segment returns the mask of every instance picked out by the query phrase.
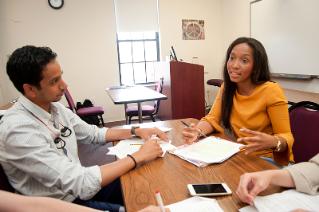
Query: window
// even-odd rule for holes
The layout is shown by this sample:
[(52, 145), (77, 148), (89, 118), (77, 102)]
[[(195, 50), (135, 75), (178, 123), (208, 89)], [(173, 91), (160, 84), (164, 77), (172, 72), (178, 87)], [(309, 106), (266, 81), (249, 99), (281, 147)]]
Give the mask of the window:
[(119, 61), (120, 77), (121, 85), (143, 84), (148, 83), (154, 83), (154, 62), (159, 61), (159, 39), (158, 32), (138, 32), (126, 33), (120, 32), (122, 33), (117, 33), (118, 55)]

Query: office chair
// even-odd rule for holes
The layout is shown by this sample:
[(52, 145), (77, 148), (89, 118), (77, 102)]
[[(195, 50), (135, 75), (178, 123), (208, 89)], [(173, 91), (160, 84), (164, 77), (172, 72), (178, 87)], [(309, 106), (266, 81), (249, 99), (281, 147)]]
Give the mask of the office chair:
[[(159, 109), (160, 101), (161, 100), (156, 100), (154, 106), (148, 105), (143, 105), (141, 106), (142, 112), (142, 116), (150, 116), (153, 122), (155, 122), (154, 115), (156, 115)], [(138, 106), (131, 106), (133, 107), (128, 107), (126, 110), (126, 116), (129, 120), (129, 122), (128, 123), (131, 124), (131, 120), (133, 116), (138, 116)], [(164, 78), (160, 78), (156, 90), (158, 93), (162, 93), (163, 86), (163, 82)], [(127, 123), (127, 119), (126, 122)]]
[(79, 117), (82, 117), (94, 115), (98, 115), (98, 118), (99, 116), (103, 126), (104, 128), (104, 123), (102, 115), (104, 114), (104, 108), (100, 106), (91, 107), (87, 107), (78, 109), (76, 108), (73, 100), (67, 88), (65, 88), (65, 96), (71, 110), (76, 113)]
[(11, 185), (5, 173), (1, 164), (0, 165), (0, 190), (2, 190), (12, 192), (13, 192), (14, 194), (15, 190)]
[[(319, 153), (319, 132), (318, 128), (319, 124), (319, 105), (315, 103), (308, 101), (303, 101), (292, 105), (289, 109), (290, 123), (291, 127), (291, 131), (294, 137), (294, 143), (292, 148), (294, 157), (296, 163), (303, 162), (307, 161)], [(304, 107), (310, 107), (314, 109), (307, 109)]]
[(220, 79), (211, 79), (207, 81), (207, 84), (209, 85), (218, 86), (216, 87), (221, 87), (222, 83), (223, 85), (224, 80)]

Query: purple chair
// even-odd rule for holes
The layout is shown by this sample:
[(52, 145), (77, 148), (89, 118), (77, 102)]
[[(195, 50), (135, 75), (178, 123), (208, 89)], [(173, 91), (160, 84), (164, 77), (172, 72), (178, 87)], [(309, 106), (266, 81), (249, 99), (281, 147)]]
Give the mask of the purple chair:
[(76, 109), (74, 102), (67, 88), (65, 90), (65, 96), (70, 108), (74, 113), (75, 111), (77, 115), (81, 117), (94, 115), (98, 115), (98, 118), (99, 116), (102, 123), (102, 124), (104, 128), (104, 123), (102, 115), (104, 114), (104, 108), (100, 106), (91, 107), (87, 107), (78, 109)]
[(209, 85), (218, 86), (216, 87), (221, 87), (222, 83), (223, 85), (224, 80), (220, 79), (211, 79), (207, 81), (207, 84)]
[(14, 194), (15, 190), (11, 185), (3, 169), (1, 163), (0, 165), (0, 190), (2, 190), (12, 192), (13, 192)]
[[(142, 116), (150, 116), (153, 122), (155, 122), (154, 115), (156, 115), (159, 109), (160, 101), (161, 100), (156, 100), (154, 106), (148, 105), (143, 105), (141, 106), (142, 112)], [(138, 106), (131, 106), (133, 107), (128, 107), (126, 110), (126, 115), (129, 120), (128, 123), (131, 124), (131, 120), (133, 116), (138, 116)], [(158, 93), (162, 93), (163, 86), (163, 82), (164, 78), (160, 78), (156, 90)], [(127, 124), (127, 119), (126, 121)]]
[(318, 128), (319, 124), (319, 105), (315, 103), (308, 101), (303, 101), (292, 105), (289, 109), (290, 123), (291, 127), (291, 131), (294, 137), (294, 143), (292, 148), (294, 157), (296, 163), (303, 162), (307, 161), (319, 153), (319, 132)]

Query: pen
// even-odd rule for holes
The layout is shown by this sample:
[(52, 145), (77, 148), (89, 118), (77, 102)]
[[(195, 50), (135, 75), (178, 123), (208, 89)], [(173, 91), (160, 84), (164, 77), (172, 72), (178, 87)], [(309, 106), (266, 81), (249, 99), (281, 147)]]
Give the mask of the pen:
[[(199, 132), (199, 134), (206, 138), (207, 138), (207, 136), (201, 132)], [(190, 127), (190, 125), (189, 125), (183, 121), (181, 121), (182, 123), (188, 127)]]
[(158, 190), (154, 193), (156, 193), (157, 202), (158, 202), (161, 212), (165, 212), (164, 206), (162, 200), (162, 199)]
[[(142, 144), (129, 144), (132, 145), (144, 145)], [(163, 143), (159, 143), (157, 144), (161, 144)]]

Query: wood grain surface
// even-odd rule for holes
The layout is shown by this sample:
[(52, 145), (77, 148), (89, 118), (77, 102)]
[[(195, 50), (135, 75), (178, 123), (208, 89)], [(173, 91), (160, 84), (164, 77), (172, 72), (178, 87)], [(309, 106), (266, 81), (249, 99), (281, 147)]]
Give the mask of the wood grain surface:
[[(236, 191), (241, 175), (245, 173), (273, 169), (277, 169), (276, 167), (253, 154), (247, 155), (242, 151), (237, 154), (220, 164), (214, 164), (201, 168), (196, 166), (167, 152), (163, 158), (158, 158), (146, 164), (143, 164), (127, 173), (121, 177), (122, 190), (125, 202), (126, 211), (131, 212), (140, 210), (150, 205), (157, 205), (155, 194), (156, 190), (160, 190), (164, 205), (176, 203), (191, 197), (186, 184), (213, 183), (226, 183), (233, 192), (231, 196), (215, 197), (211, 197), (218, 200), (220, 207), (225, 211), (235, 211), (247, 205), (240, 201), (236, 195)], [(178, 120), (171, 120), (152, 123), (148, 123), (141, 125), (144, 127), (169, 127), (173, 129), (167, 134), (173, 145), (178, 146), (185, 143), (180, 134), (185, 126)], [(266, 190), (260, 193), (260, 196), (268, 195), (274, 193), (283, 191), (283, 188), (276, 186), (269, 186)], [(197, 124), (200, 120), (192, 119), (182, 119), (188, 124), (193, 123)], [(226, 138), (223, 134), (214, 133), (210, 135)], [(126, 125), (118, 128), (130, 128), (131, 126)]]

